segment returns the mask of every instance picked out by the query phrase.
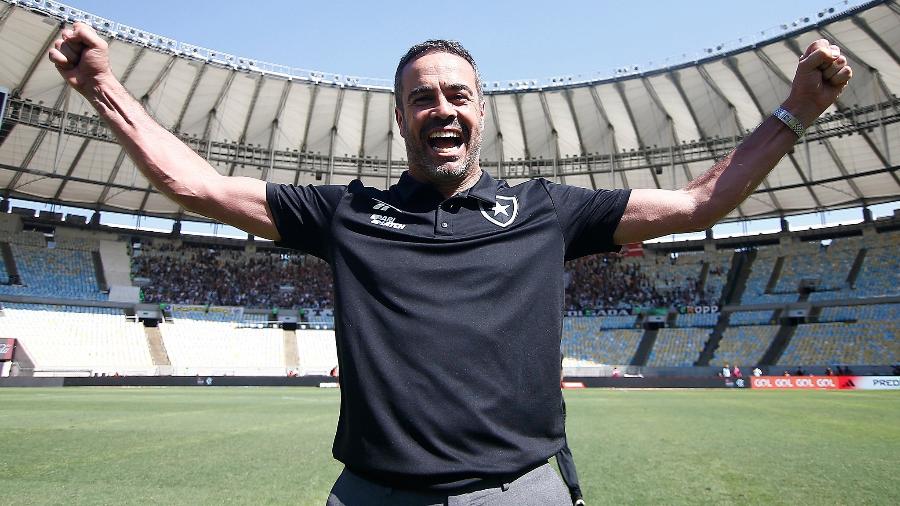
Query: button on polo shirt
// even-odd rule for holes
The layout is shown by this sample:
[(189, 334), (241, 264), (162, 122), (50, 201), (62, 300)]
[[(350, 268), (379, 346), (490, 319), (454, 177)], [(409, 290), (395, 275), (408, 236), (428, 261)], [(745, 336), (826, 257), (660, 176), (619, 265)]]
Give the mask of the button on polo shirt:
[(324, 258), (332, 267), (335, 286), (335, 325), (341, 380), (341, 409), (332, 454), (355, 473), (390, 486), (413, 489), (450, 490), (515, 474), (546, 460), (560, 449), (564, 436), (558, 375), (563, 298), (563, 262), (579, 256), (618, 249), (611, 239), (629, 198), (628, 190), (596, 191), (533, 180), (511, 187), (483, 172), (475, 186), (447, 199), (430, 185), (420, 183), (406, 173), (388, 191), (366, 187), (358, 180), (346, 186), (313, 186), (267, 185), (267, 200), (284, 245)]

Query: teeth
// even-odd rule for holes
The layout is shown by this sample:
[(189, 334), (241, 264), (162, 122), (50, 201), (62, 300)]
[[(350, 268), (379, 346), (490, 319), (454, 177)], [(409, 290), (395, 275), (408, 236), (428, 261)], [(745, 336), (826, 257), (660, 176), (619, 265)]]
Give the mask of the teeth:
[(436, 131), (429, 134), (429, 138), (456, 138), (460, 137), (459, 133), (447, 131)]

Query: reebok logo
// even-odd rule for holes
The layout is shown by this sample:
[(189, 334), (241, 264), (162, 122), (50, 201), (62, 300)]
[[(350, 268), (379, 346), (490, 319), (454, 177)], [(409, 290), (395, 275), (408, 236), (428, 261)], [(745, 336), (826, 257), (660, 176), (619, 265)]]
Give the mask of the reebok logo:
[[(395, 217), (386, 216), (377, 214), (372, 214), (370, 217), (370, 222), (373, 224), (395, 229), (404, 229), (406, 225), (405, 224), (397, 223)], [(377, 204), (376, 207), (377, 210)]]
[(375, 211), (383, 211), (381, 212), (390, 211), (394, 211), (400, 213), (404, 212), (391, 205), (376, 199), (372, 199), (375, 203), (372, 209)]

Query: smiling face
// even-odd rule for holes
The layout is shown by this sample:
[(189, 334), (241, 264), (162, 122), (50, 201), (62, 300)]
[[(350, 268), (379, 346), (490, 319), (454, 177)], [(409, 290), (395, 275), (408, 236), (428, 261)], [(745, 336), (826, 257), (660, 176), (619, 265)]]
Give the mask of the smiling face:
[(405, 140), (410, 172), (414, 178), (442, 186), (456, 184), (480, 174), (479, 159), (484, 118), (484, 106), (479, 91), (474, 69), (465, 59), (451, 53), (431, 51), (409, 62), (402, 70), (396, 117), (401, 134)]

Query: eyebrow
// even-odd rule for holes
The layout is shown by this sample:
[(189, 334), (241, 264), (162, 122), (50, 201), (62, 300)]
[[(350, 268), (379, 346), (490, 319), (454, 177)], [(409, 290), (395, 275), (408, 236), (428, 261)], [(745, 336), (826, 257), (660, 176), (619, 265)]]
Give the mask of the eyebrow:
[[(408, 94), (408, 98), (411, 98), (421, 94), (432, 92), (435, 88), (431, 85), (421, 85), (416, 87), (412, 88)], [(472, 95), (473, 91), (471, 87), (463, 83), (453, 83), (446, 86), (452, 91), (466, 91)]]

